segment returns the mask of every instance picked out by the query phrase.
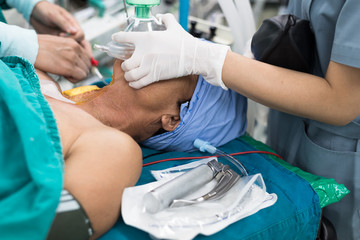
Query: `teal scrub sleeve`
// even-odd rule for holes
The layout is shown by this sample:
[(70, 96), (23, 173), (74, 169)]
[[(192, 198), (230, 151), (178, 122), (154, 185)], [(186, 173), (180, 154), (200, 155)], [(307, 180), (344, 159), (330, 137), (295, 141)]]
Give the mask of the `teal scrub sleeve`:
[(39, 2), (41, 1), (39, 0), (6, 0), (7, 5), (13, 8), (16, 8), (18, 12), (22, 14), (26, 20), (27, 21), (29, 22), (31, 14), (35, 5)]
[(54, 116), (48, 103), (40, 91), (39, 81), (34, 68), (26, 59), (15, 57), (0, 58), (0, 190), (0, 239), (46, 239), (47, 234), (55, 215), (63, 187), (63, 173), (64, 161), (58, 128)]
[(0, 57), (11, 56), (17, 56), (22, 57), (28, 60), (31, 64), (35, 63), (39, 48), (37, 36), (36, 32), (34, 30), (26, 29), (16, 26), (10, 25), (0, 22), (0, 33), (1, 31), (0, 38)]
[(358, 68), (360, 68), (360, 33), (359, 29), (360, 15), (360, 7), (359, 0), (346, 0), (339, 14), (336, 24), (335, 34), (334, 39), (331, 56), (331, 60), (342, 64)]

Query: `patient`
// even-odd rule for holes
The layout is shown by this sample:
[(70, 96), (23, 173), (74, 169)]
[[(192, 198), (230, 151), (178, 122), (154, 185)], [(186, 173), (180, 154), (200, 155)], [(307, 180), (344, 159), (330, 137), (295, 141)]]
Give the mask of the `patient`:
[(137, 142), (141, 142), (149, 138), (161, 129), (165, 131), (174, 131), (180, 122), (180, 105), (190, 100), (197, 84), (197, 76), (189, 76), (171, 80), (167, 83), (163, 81), (149, 86), (143, 89), (135, 90), (129, 86), (127, 81), (124, 80), (124, 74), (120, 66), (120, 61), (116, 60), (114, 64), (113, 73), (113, 82), (109, 85), (97, 91), (93, 91), (88, 93), (70, 98), (78, 102), (78, 107), (84, 110), (92, 115), (108, 126), (116, 128), (132, 136)]
[[(45, 95), (56, 118), (62, 146), (63, 155), (65, 160), (64, 175), (64, 187), (69, 193), (75, 197), (85, 211), (90, 220), (94, 234), (93, 237), (97, 238), (106, 232), (116, 221), (120, 216), (121, 199), (124, 188), (135, 185), (140, 175), (142, 166), (142, 161), (141, 150), (137, 143), (127, 134), (105, 125), (85, 111), (80, 110), (78, 106), (61, 101)], [(44, 79), (51, 79), (46, 75), (38, 71), (37, 72), (42, 84)], [(56, 235), (59, 233), (55, 233), (51, 235)]]
[(246, 127), (246, 99), (240, 95), (231, 91), (224, 91), (205, 82), (200, 76), (189, 76), (171, 80), (159, 82), (138, 90), (131, 88), (125, 80), (120, 61), (116, 60), (114, 64), (112, 83), (104, 88), (65, 98), (49, 76), (38, 71), (42, 91), (49, 102), (57, 120), (65, 159), (65, 188), (79, 200), (91, 220), (96, 237), (102, 235), (114, 224), (120, 213), (121, 194), (124, 188), (135, 184), (141, 172), (141, 150), (129, 136), (147, 146), (162, 150), (173, 150), (186, 151), (193, 150), (193, 141), (198, 137), (211, 142), (217, 146), (225, 143), (243, 134)]

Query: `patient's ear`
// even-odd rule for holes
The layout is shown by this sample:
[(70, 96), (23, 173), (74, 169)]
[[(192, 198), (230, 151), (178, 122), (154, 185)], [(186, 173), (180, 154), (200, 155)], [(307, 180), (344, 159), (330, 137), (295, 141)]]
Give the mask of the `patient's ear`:
[(162, 128), (167, 131), (172, 131), (176, 129), (176, 128), (179, 124), (181, 120), (179, 116), (176, 116), (168, 114), (165, 114), (161, 116), (161, 120)]

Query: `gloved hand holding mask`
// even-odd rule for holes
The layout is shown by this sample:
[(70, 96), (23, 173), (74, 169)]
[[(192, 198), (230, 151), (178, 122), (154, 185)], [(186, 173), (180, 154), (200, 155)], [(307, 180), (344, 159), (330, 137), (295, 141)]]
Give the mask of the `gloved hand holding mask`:
[(135, 49), (133, 54), (130, 58), (123, 62), (122, 67), (125, 72), (125, 79), (130, 82), (130, 86), (137, 88), (141, 88), (154, 82), (193, 74), (202, 75), (210, 84), (221, 87), (226, 90), (228, 89), (221, 80), (222, 69), (227, 52), (229, 48), (228, 46), (207, 42), (193, 37), (181, 27), (172, 14), (159, 15), (156, 17), (162, 21), (167, 28), (165, 31), (143, 32), (121, 32), (117, 33), (112, 36), (113, 40), (119, 43), (131, 43), (135, 45)]

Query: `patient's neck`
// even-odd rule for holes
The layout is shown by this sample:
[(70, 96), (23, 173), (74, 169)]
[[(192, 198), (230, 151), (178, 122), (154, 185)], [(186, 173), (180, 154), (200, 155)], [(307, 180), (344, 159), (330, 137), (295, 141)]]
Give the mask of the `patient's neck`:
[[(158, 83), (151, 85), (147, 88), (136, 90), (130, 87), (125, 80), (117, 80), (112, 84), (105, 87), (98, 91), (94, 91), (87, 96), (87, 100), (80, 104), (78, 106), (92, 115), (106, 125), (121, 130), (133, 127), (133, 120), (143, 116), (145, 111), (150, 112), (157, 112), (168, 102), (190, 100), (195, 89), (197, 81), (197, 76), (188, 76), (181, 78), (181, 81), (167, 81), (167, 83)], [(160, 90), (160, 86), (164, 86), (164, 84), (167, 84), (169, 89), (176, 93), (164, 98), (168, 91)]]
[(80, 108), (92, 115), (104, 124), (108, 126), (116, 128), (121, 130), (120, 122), (124, 122), (120, 120), (127, 115), (124, 107), (125, 103), (125, 99), (123, 99), (116, 97), (111, 98), (109, 93), (112, 90), (108, 87), (105, 87), (98, 91), (92, 91), (88, 93), (86, 99), (80, 100), (78, 106)]

